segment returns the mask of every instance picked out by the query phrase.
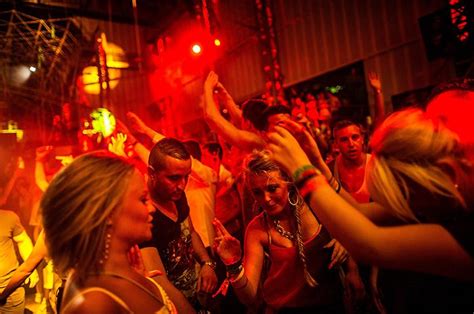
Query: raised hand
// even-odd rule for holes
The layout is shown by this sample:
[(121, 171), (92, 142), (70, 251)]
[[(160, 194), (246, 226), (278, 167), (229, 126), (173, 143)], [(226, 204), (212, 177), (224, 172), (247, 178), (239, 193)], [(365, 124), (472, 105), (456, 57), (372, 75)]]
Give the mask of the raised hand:
[(374, 90), (376, 90), (380, 91), (381, 89), (381, 82), (377, 73), (372, 71), (368, 73), (368, 77), (370, 85)]
[(225, 265), (231, 265), (239, 261), (242, 257), (242, 251), (240, 241), (234, 237), (230, 235), (230, 234), (223, 225), (217, 218), (212, 221), (216, 231), (216, 236), (214, 244), (214, 248), (217, 253)]
[(128, 121), (130, 122), (133, 129), (134, 130), (137, 132), (145, 134), (148, 127), (135, 113), (131, 112), (127, 112), (126, 116), (127, 116)]
[(299, 167), (311, 164), (308, 157), (303, 150), (293, 135), (286, 129), (280, 126), (276, 126), (273, 132), (268, 134), (268, 142), (269, 140), (268, 148), (271, 153), (273, 159), (290, 174), (293, 174)]
[(317, 160), (318, 162), (323, 160), (321, 153), (317, 144), (314, 138), (310, 134), (306, 128), (301, 124), (291, 120), (283, 120), (278, 123), (279, 126), (283, 127), (289, 131), (296, 139), (301, 147), (304, 151), (313, 161)]
[(208, 92), (213, 93), (214, 88), (217, 86), (218, 82), (218, 76), (215, 72), (211, 71), (210, 71), (204, 83), (204, 92)]
[(125, 143), (127, 139), (127, 135), (122, 133), (118, 133), (116, 137), (111, 136), (111, 141), (108, 145), (108, 150), (113, 153), (119, 156), (126, 157), (127, 157), (125, 153)]

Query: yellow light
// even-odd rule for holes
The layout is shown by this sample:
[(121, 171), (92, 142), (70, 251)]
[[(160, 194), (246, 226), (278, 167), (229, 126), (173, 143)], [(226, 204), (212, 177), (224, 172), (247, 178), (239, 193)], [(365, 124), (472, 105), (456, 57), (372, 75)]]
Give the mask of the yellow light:
[[(111, 42), (108, 42), (104, 33), (102, 33), (100, 38), (96, 40), (101, 43), (106, 55), (110, 90), (114, 89), (118, 84), (121, 77), (121, 70), (129, 67), (124, 49), (117, 45)], [(85, 93), (96, 95), (100, 94), (100, 88), (98, 71), (97, 66), (88, 66), (82, 70), (82, 77)], [(106, 85), (104, 82), (102, 89), (106, 89)]]
[(215, 46), (219, 47), (221, 45), (221, 41), (220, 40), (216, 38), (214, 41)]

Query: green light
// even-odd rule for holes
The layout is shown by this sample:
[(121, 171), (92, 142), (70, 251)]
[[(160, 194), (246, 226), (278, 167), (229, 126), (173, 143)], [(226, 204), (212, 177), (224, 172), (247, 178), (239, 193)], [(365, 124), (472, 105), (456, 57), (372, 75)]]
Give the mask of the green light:
[(326, 87), (326, 90), (333, 94), (335, 94), (342, 90), (343, 88), (342, 86), (338, 85), (334, 86), (332, 86)]
[(112, 113), (108, 110), (104, 108), (98, 108), (91, 113), (92, 123), (92, 127), (95, 133), (99, 133), (103, 135), (103, 137), (108, 137), (114, 132), (116, 124), (116, 120)]

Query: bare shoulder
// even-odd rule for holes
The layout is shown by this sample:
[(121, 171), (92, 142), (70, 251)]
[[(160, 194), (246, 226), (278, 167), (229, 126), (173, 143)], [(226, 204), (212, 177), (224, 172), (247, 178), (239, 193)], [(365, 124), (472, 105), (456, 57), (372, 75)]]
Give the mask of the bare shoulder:
[(265, 218), (263, 213), (260, 213), (260, 214), (253, 218), (248, 225), (246, 231), (246, 238), (258, 239), (263, 245), (266, 241), (268, 237), (267, 232), (267, 228)]
[(126, 312), (125, 308), (118, 303), (114, 298), (114, 297), (108, 294), (105, 289), (87, 289), (84, 291), (77, 295), (67, 304), (66, 303), (61, 313), (119, 313)]

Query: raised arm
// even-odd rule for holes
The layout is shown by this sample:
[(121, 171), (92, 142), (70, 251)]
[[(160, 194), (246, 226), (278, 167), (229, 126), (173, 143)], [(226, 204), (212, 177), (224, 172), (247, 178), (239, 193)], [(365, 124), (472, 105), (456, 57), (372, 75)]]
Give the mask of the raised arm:
[(334, 188), (339, 190), (339, 195), (351, 205), (356, 208), (374, 223), (379, 224), (385, 224), (395, 218), (379, 204), (373, 202), (367, 203), (359, 203), (341, 186), (339, 182), (336, 182), (330, 169), (324, 160), (317, 144), (313, 137), (307, 132), (303, 126), (291, 120), (285, 120), (280, 123), (280, 125), (289, 131), (297, 140), (300, 146), (304, 151), (313, 165), (320, 170), (328, 182), (332, 183)]
[(237, 126), (241, 126), (242, 124), (242, 112), (238, 106), (236, 104), (231, 96), (225, 88), (219, 81), (216, 86), (216, 90), (218, 91), (219, 97), (220, 95), (219, 100), (222, 100), (222, 104), (224, 107), (228, 112), (232, 123)]
[(36, 149), (35, 166), (35, 182), (42, 192), (45, 192), (49, 184), (46, 178), (46, 176), (44, 168), (44, 163), (46, 158), (51, 152), (53, 148), (52, 146), (43, 146)]
[(128, 112), (127, 114), (127, 118), (131, 124), (133, 129), (137, 132), (141, 133), (147, 136), (148, 137), (155, 143), (166, 137), (166, 136), (154, 130), (144, 123), (136, 114), (132, 112)]
[[(355, 259), (381, 267), (407, 270), (430, 273), (465, 280), (474, 280), (474, 261), (446, 229), (439, 225), (431, 224), (422, 224), (393, 227), (378, 227), (344, 199), (338, 195), (323, 176), (319, 175), (307, 181), (309, 186), (305, 184), (307, 189), (303, 194), (309, 198), (311, 208), (315, 210), (317, 216), (330, 232), (351, 254)], [(294, 137), (284, 128), (276, 127), (275, 132), (269, 135), (270, 143), (269, 147), (273, 154), (275, 160), (289, 173), (293, 173), (299, 168), (310, 163), (308, 158)]]
[[(124, 123), (119, 120), (118, 119), (117, 124), (121, 132), (126, 135), (138, 157), (146, 164), (148, 164), (149, 155), (150, 151), (134, 137)], [(128, 116), (130, 113), (128, 113), (127, 118)], [(134, 116), (137, 116), (132, 113)]]
[(214, 224), (216, 231), (216, 241), (215, 248), (222, 261), (226, 265), (230, 282), (236, 294), (240, 301), (248, 306), (258, 303), (257, 295), (264, 258), (264, 251), (261, 240), (261, 233), (256, 226), (259, 223), (255, 220), (250, 223), (246, 232), (244, 244), (244, 257), (242, 263), (242, 255), (240, 242), (237, 239), (230, 235), (221, 222), (215, 219)]
[(248, 151), (257, 148), (262, 148), (265, 144), (262, 138), (258, 135), (252, 132), (241, 130), (225, 119), (220, 113), (214, 99), (214, 90), (218, 83), (218, 78), (217, 74), (211, 71), (206, 79), (204, 86), (204, 93), (203, 110), (204, 118), (211, 129), (223, 137), (225, 141), (243, 150)]
[(385, 117), (385, 113), (384, 98), (383, 96), (381, 82), (377, 73), (375, 72), (369, 72), (368, 77), (370, 85), (374, 94), (374, 110), (375, 108), (374, 117), (374, 129), (381, 124)]

